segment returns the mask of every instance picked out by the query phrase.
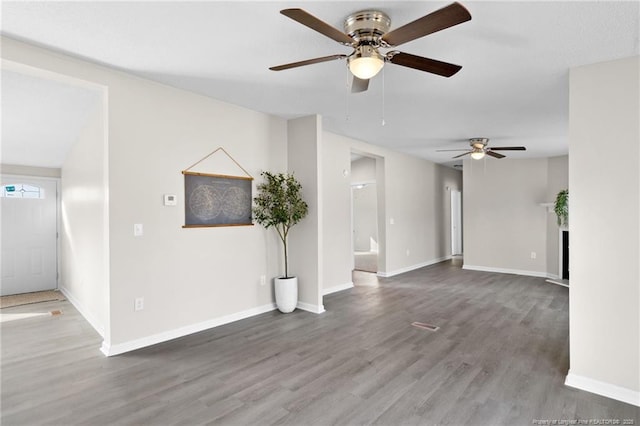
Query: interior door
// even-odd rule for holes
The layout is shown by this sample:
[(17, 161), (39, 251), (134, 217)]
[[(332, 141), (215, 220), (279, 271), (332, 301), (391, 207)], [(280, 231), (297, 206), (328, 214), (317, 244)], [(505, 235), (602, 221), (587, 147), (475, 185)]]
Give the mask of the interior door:
[(54, 289), (57, 288), (57, 180), (2, 176), (1, 183), (1, 241), (1, 272), (0, 295), (7, 295)]
[(451, 193), (451, 247), (452, 255), (458, 255), (462, 254), (462, 202), (461, 191), (452, 190)]

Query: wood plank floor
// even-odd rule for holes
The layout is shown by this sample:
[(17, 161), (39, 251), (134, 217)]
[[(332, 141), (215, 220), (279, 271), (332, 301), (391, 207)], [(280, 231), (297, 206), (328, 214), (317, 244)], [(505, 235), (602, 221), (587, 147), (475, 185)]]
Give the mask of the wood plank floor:
[[(218, 424), (225, 425), (435, 425), (531, 425), (536, 420), (632, 419), (640, 422), (640, 408), (563, 386), (568, 367), (568, 289), (547, 283), (543, 279), (463, 270), (450, 263), (442, 263), (392, 278), (382, 279), (355, 272), (356, 288), (325, 297), (326, 314), (318, 315), (300, 311), (285, 315), (272, 312), (128, 354), (106, 358), (97, 350), (102, 340), (67, 301), (3, 309), (2, 314), (63, 310), (63, 315), (35, 317), (2, 323), (1, 418), (3, 425), (124, 425), (133, 424), (166, 425)], [(440, 326), (436, 333), (410, 326), (415, 320)]]

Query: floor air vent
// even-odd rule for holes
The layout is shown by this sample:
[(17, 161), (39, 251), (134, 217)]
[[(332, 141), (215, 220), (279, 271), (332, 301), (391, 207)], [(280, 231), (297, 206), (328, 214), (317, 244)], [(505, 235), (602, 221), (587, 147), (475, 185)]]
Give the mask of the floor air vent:
[(430, 324), (418, 322), (413, 322), (411, 325), (415, 327), (431, 331), (435, 331), (439, 330), (440, 327)]

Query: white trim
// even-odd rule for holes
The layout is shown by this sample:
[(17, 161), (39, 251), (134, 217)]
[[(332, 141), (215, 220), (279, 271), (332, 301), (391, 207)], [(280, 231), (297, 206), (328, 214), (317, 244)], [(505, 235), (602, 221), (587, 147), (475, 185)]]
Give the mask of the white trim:
[[(46, 69), (29, 65), (19, 62), (2, 58), (0, 61), (0, 69), (22, 74), (28, 76), (52, 81), (92, 90), (96, 90), (100, 91), (107, 86), (90, 81), (60, 73)], [(110, 68), (102, 66), (102, 69), (114, 70)]]
[(544, 280), (549, 283), (569, 288), (569, 285), (563, 283), (562, 280), (558, 279), (549, 278), (549, 279)]
[(354, 286), (353, 282), (349, 282), (344, 284), (334, 286), (324, 289), (323, 290), (323, 295), (326, 295), (346, 290), (353, 288)]
[(111, 268), (110, 247), (110, 186), (109, 182), (110, 178), (109, 131), (109, 90), (108, 86), (102, 86), (101, 92), (102, 102), (102, 112), (101, 117), (103, 121), (103, 182), (104, 197), (103, 212), (103, 261), (105, 266), (104, 271), (104, 285), (106, 288), (106, 298), (105, 303), (107, 308), (105, 332), (107, 336), (107, 340), (110, 341), (111, 335), (111, 277), (110, 272)]
[(315, 305), (299, 301), (298, 300), (296, 308), (313, 313), (318, 314), (325, 312), (324, 306), (322, 304), (320, 305)]
[(58, 288), (67, 299), (84, 318), (96, 331), (101, 337), (105, 338), (105, 330), (104, 326), (96, 317), (91, 314), (89, 310), (85, 309), (79, 300), (72, 295), (69, 290), (62, 286)]
[(223, 325), (272, 311), (276, 309), (276, 305), (273, 303), (265, 305), (217, 318), (152, 335), (122, 343), (111, 345), (104, 341), (100, 350), (107, 356), (113, 356), (178, 338)]
[(415, 270), (451, 259), (453, 257), (450, 255), (443, 257), (439, 258), (413, 265), (403, 268), (388, 272), (384, 272), (382, 271), (377, 273), (377, 276), (386, 278), (390, 277)]
[(464, 264), (461, 269), (487, 272), (500, 273), (513, 274), (517, 275), (537, 277), (546, 278), (552, 278), (556, 275), (552, 275), (545, 272), (523, 270), (489, 267), (472, 265)]
[(608, 383), (575, 374), (569, 371), (566, 377), (565, 385), (571, 387), (610, 398), (640, 407), (640, 392)]

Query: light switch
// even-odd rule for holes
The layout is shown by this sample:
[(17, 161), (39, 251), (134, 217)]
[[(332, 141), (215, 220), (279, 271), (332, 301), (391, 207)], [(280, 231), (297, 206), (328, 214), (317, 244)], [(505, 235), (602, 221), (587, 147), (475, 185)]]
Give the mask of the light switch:
[(142, 236), (143, 234), (143, 224), (134, 224), (134, 236)]

